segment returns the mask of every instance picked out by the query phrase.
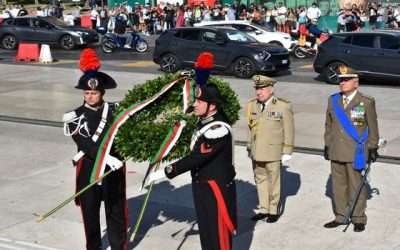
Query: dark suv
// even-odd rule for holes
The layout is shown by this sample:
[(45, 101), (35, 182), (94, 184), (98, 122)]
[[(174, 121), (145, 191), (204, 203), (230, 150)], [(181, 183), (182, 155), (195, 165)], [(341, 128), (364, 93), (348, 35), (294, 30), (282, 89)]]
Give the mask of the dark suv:
[(15, 49), (20, 42), (33, 42), (50, 44), (54, 45), (58, 45), (64, 49), (72, 49), (78, 45), (85, 45), (99, 41), (97, 32), (86, 28), (68, 26), (63, 22), (54, 17), (17, 17), (6, 19), (0, 24), (0, 42), (2, 47), (6, 49)]
[(287, 49), (277, 46), (260, 43), (253, 38), (246, 34), (233, 28), (221, 27), (197, 27), (195, 28), (182, 28), (174, 29), (163, 32), (157, 40), (153, 56), (154, 62), (160, 65), (162, 71), (169, 72), (175, 72), (180, 69), (187, 67), (192, 67), (197, 57), (201, 52), (206, 51), (210, 52), (214, 54), (214, 70), (231, 72), (235, 75), (242, 78), (247, 78), (258, 72), (263, 73), (275, 72), (288, 69), (290, 64), (289, 55)]
[(328, 83), (336, 84), (339, 82), (337, 76), (337, 68), (341, 65), (347, 65), (359, 71), (361, 77), (372, 77), (381, 78), (400, 81), (400, 31), (388, 30), (377, 30), (379, 31), (363, 32), (340, 33), (331, 35), (329, 39), (323, 43), (318, 48), (318, 53), (314, 63), (314, 70), (322, 75)]

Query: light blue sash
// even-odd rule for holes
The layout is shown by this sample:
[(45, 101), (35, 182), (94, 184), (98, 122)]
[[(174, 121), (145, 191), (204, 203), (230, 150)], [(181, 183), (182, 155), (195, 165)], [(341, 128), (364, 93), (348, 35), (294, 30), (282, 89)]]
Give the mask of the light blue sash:
[(350, 120), (347, 116), (343, 108), (339, 105), (339, 101), (341, 97), (341, 93), (337, 93), (331, 96), (332, 104), (333, 109), (336, 116), (343, 128), (349, 137), (353, 139), (357, 143), (356, 147), (353, 168), (356, 170), (360, 171), (364, 169), (366, 165), (365, 152), (364, 154), (365, 147), (365, 143), (368, 138), (368, 127), (364, 130), (361, 136), (359, 136), (356, 128), (352, 124)]

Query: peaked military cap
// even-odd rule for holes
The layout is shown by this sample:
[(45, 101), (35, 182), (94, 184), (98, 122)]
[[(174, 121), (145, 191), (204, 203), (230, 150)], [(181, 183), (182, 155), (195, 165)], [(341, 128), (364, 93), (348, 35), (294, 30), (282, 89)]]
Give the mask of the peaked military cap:
[(254, 84), (254, 88), (262, 88), (272, 86), (274, 86), (277, 81), (274, 79), (266, 76), (260, 75), (255, 75), (253, 76)]
[(358, 72), (352, 68), (344, 65), (341, 65), (338, 69), (338, 77), (341, 78), (358, 78)]

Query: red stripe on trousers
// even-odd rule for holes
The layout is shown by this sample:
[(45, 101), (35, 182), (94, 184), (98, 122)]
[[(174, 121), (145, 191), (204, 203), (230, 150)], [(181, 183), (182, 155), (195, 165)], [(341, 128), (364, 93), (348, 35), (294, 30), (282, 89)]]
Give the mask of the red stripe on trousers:
[(220, 248), (222, 250), (230, 250), (230, 244), (229, 235), (233, 233), (235, 229), (235, 228), (230, 217), (229, 216), (227, 208), (223, 197), (219, 187), (217, 183), (213, 180), (209, 180), (208, 183), (210, 186), (213, 192), (217, 202), (218, 215), (218, 228)]
[[(75, 192), (76, 194), (79, 190), (78, 189), (78, 181), (80, 172), (83, 165), (83, 158), (84, 156), (80, 158), (77, 163), (76, 168), (76, 179)], [(75, 200), (75, 205), (78, 206), (80, 205), (79, 197), (76, 197)]]
[[(128, 205), (126, 197), (126, 169), (127, 167), (125, 163), (124, 164), (122, 170), (124, 174), (125, 180), (124, 178), (124, 183), (125, 201), (125, 207), (124, 211), (125, 219), (125, 234), (127, 235), (129, 219), (128, 214)], [(125, 242), (123, 248), (123, 250), (127, 250), (128, 249), (127, 242), (128, 239), (126, 237)]]

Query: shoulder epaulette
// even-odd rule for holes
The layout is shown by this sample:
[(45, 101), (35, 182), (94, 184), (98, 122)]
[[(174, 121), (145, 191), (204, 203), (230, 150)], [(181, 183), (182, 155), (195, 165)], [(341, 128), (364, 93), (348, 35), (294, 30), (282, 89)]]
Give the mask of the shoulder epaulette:
[(247, 101), (249, 102), (246, 103), (251, 103), (256, 101), (256, 98), (253, 98)]
[(228, 128), (219, 124), (216, 124), (208, 129), (204, 134), (204, 136), (208, 139), (214, 139), (221, 138), (228, 134), (229, 132)]
[(285, 99), (280, 97), (276, 97), (278, 100), (286, 103), (291, 103), (291, 102)]
[(367, 95), (363, 93), (360, 93), (363, 97), (369, 99), (370, 101), (374, 101), (376, 99), (374, 97)]
[(71, 111), (64, 113), (62, 120), (64, 123), (68, 123), (78, 117), (77, 116), (77, 115), (75, 110)]

